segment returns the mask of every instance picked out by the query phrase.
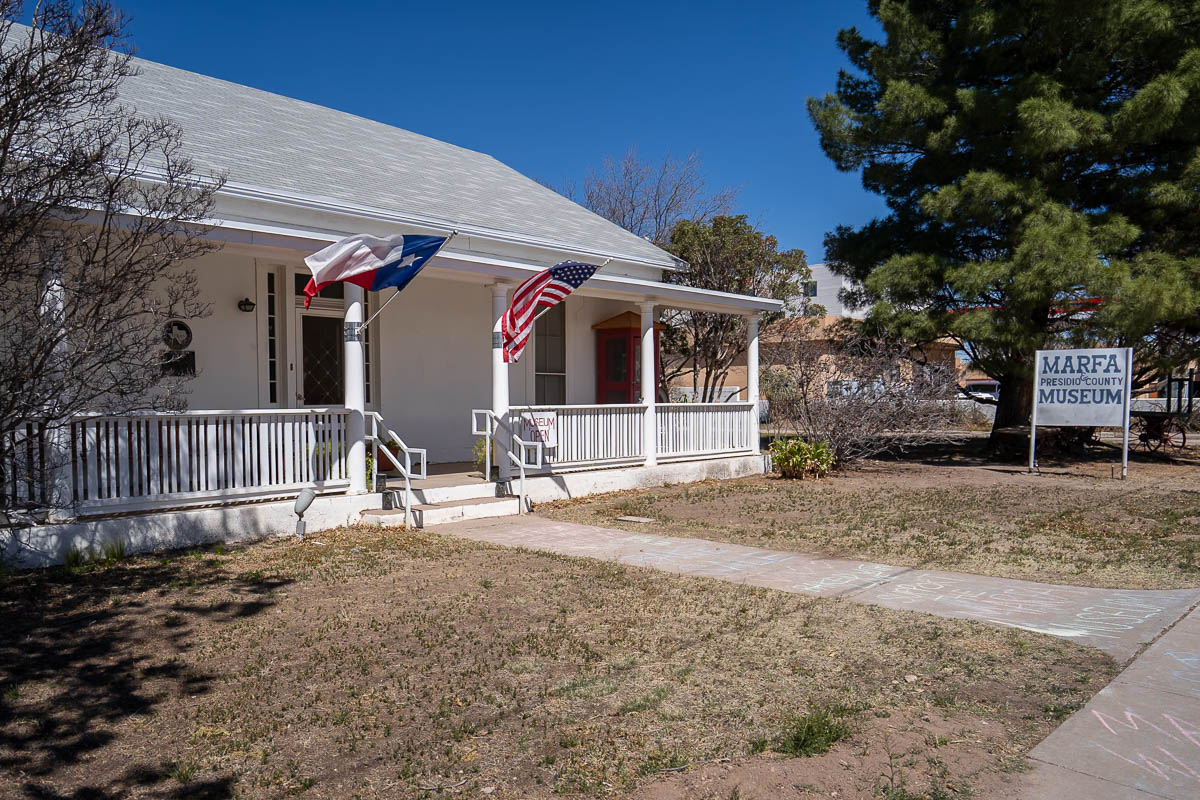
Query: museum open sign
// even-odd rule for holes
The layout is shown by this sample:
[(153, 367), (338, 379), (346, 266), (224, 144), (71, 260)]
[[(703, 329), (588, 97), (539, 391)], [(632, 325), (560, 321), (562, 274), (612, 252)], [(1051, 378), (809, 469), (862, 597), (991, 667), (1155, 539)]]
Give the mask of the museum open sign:
[(529, 411), (521, 413), (521, 430), (520, 437), (527, 442), (541, 441), (546, 449), (556, 448), (558, 444), (558, 422), (557, 411)]
[(1034, 383), (1035, 403), (1034, 418), (1038, 426), (1110, 426), (1121, 427), (1125, 425), (1130, 390), (1131, 350), (1127, 348), (1096, 348), (1092, 349), (1038, 351)]

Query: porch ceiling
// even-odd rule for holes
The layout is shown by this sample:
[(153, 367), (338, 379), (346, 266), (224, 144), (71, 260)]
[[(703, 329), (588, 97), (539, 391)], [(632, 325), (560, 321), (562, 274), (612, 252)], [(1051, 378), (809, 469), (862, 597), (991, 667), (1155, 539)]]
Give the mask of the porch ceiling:
[[(593, 276), (576, 294), (583, 296), (621, 300), (635, 303), (650, 302), (666, 307), (709, 312), (742, 314), (779, 311), (783, 305), (782, 301), (675, 285), (618, 274), (601, 272)], [(209, 235), (236, 248), (298, 261), (315, 250), (341, 238), (338, 233), (287, 228), (268, 224), (234, 221), (224, 221)], [(439, 254), (421, 274), (425, 277), (489, 284), (497, 282), (518, 283), (551, 264), (521, 261), (477, 251), (461, 251), (448, 247)]]

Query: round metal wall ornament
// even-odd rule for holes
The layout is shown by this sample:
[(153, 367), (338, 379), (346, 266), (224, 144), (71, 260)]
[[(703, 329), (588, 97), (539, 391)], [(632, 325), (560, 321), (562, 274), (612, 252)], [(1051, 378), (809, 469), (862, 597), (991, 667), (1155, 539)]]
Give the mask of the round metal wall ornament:
[(165, 323), (163, 336), (164, 342), (168, 348), (174, 351), (180, 351), (185, 349), (191, 344), (193, 337), (191, 329), (184, 321), (172, 319)]

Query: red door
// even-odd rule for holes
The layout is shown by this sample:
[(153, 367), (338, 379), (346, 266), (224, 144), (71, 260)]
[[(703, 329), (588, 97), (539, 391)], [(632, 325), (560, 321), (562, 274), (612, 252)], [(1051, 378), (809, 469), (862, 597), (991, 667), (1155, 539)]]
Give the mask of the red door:
[(596, 403), (601, 404), (622, 404), (637, 402), (636, 383), (639, 373), (637, 341), (633, 331), (629, 329), (597, 330), (597, 390)]
[[(641, 368), (640, 332), (637, 328), (597, 329), (596, 336), (597, 386), (596, 400), (597, 404), (626, 404), (641, 402), (640, 382)], [(661, 369), (658, 360), (658, 331), (655, 330), (656, 373)]]

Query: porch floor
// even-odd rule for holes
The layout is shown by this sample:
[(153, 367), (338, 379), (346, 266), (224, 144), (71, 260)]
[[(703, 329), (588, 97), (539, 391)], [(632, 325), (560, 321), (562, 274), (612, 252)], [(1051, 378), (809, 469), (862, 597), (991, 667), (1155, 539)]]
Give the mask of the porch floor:
[(412, 489), (434, 489), (479, 484), (484, 482), (483, 474), (470, 462), (453, 462), (438, 464), (429, 464), (427, 468), (427, 480), (413, 480)]

